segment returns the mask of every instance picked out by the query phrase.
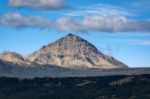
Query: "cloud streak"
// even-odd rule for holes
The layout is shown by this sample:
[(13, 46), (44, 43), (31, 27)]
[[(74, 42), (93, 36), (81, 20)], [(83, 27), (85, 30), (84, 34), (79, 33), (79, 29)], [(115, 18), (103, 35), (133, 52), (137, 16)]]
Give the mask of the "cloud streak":
[(131, 20), (125, 17), (126, 16), (116, 15), (111, 15), (105, 14), (101, 15), (85, 16), (82, 18), (61, 17), (54, 21), (45, 19), (44, 17), (36, 16), (23, 16), (18, 13), (8, 13), (4, 15), (3, 16), (0, 20), (0, 25), (4, 26), (8, 26), (16, 28), (30, 28), (28, 27), (35, 28), (56, 29), (57, 31), (66, 32), (89, 32), (93, 31), (102, 32), (108, 32), (112, 33), (121, 32), (150, 32), (150, 21), (146, 20), (147, 21), (141, 21)]
[(66, 13), (63, 15), (70, 16), (80, 16), (95, 15), (104, 15), (102, 14), (116, 15), (131, 16), (135, 15), (134, 14), (129, 12), (124, 8), (116, 6), (105, 4), (95, 4), (97, 5), (93, 5), (88, 7), (79, 7), (72, 11)]
[(8, 6), (15, 7), (24, 7), (35, 10), (55, 10), (67, 8), (69, 7), (67, 3), (62, 0), (9, 0), (8, 4), (10, 5)]
[(131, 45), (137, 45), (146, 46), (150, 46), (150, 40), (146, 40), (136, 39), (123, 39), (118, 41)]

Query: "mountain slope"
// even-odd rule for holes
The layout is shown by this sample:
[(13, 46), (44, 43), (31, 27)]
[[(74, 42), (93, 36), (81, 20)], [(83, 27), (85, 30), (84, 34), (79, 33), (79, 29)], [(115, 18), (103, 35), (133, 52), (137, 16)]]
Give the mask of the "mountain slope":
[(78, 36), (73, 34), (68, 34), (68, 35), (54, 42), (42, 47), (39, 51), (34, 52), (33, 54), (29, 55), (27, 59), (32, 62), (35, 62), (39, 64), (48, 64), (57, 65), (63, 67), (90, 67), (111, 68), (127, 68), (127, 66), (121, 62), (112, 57), (108, 56), (107, 56), (102, 53), (92, 44)]

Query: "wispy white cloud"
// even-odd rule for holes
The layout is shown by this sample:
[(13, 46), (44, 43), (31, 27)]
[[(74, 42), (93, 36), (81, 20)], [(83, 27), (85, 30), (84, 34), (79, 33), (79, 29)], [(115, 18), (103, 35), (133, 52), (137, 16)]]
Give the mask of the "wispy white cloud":
[(30, 9), (39, 10), (54, 10), (68, 8), (69, 6), (67, 3), (62, 0), (9, 0), (9, 6), (16, 7), (26, 7)]
[(109, 5), (105, 4), (95, 4), (97, 5), (93, 5), (88, 7), (79, 7), (72, 11), (66, 13), (63, 15), (70, 16), (80, 16), (95, 15), (102, 15), (107, 14), (112, 15), (116, 15), (131, 16), (135, 14), (131, 13), (124, 8), (116, 6)]
[(123, 39), (118, 41), (121, 41), (119, 42), (125, 43), (131, 45), (139, 45), (146, 46), (150, 46), (150, 40), (136, 39)]
[(112, 15), (109, 15), (105, 14), (103, 15), (89, 16), (85, 16), (81, 19), (72, 18), (68, 17), (59, 18), (55, 23), (55, 25), (57, 29), (57, 30), (62, 31), (76, 31), (80, 32), (78, 31), (85, 32), (93, 31), (110, 32), (114, 32), (112, 33), (117, 32), (149, 32), (150, 30), (150, 21), (139, 21), (131, 20), (127, 18), (124, 16), (114, 15), (116, 16)]
[(150, 6), (148, 5), (150, 5), (150, 1), (148, 0), (137, 0), (139, 1), (133, 0), (135, 1), (131, 3), (130, 1), (129, 3), (129, 7), (133, 9), (137, 9), (139, 11), (149, 11), (150, 10)]
[(24, 16), (20, 15), (22, 14), (16, 13), (6, 13), (6, 15), (5, 13), (0, 21), (0, 25), (8, 26), (16, 28), (29, 28), (27, 27), (32, 28), (50, 28), (51, 26), (51, 21), (45, 19), (45, 18), (38, 16), (29, 16), (31, 17)]

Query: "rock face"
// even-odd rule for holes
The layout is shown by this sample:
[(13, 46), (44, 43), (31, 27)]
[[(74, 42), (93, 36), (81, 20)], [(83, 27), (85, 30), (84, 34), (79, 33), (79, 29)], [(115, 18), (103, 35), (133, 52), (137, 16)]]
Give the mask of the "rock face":
[(0, 54), (0, 59), (6, 61), (19, 64), (24, 63), (24, 59), (20, 54), (13, 52), (5, 52)]
[(27, 60), (40, 64), (48, 64), (57, 65), (63, 67), (88, 67), (95, 68), (93, 67), (106, 68), (127, 68), (127, 66), (121, 62), (112, 57), (108, 56), (107, 56), (102, 53), (93, 45), (87, 41), (76, 35), (72, 34), (68, 34), (68, 35), (54, 42), (42, 47), (39, 51), (34, 52), (34, 53), (28, 56)]

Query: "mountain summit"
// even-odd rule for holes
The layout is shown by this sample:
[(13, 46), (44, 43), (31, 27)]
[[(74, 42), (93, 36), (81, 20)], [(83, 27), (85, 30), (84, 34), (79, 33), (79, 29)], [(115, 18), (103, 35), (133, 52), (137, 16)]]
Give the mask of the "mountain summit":
[(92, 67), (107, 68), (126, 68), (127, 66), (121, 62), (112, 57), (108, 56), (105, 55), (101, 52), (92, 44), (80, 37), (76, 35), (72, 34), (69, 34), (64, 37), (54, 42), (42, 47), (39, 51), (35, 51), (33, 54), (29, 55), (27, 59), (32, 62), (34, 62), (40, 64), (48, 64), (57, 65), (63, 67), (89, 67), (94, 68)]

